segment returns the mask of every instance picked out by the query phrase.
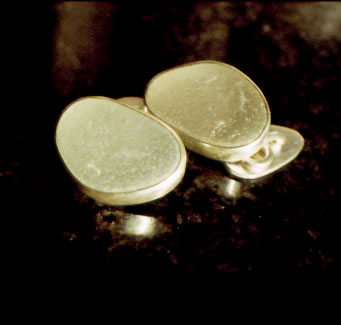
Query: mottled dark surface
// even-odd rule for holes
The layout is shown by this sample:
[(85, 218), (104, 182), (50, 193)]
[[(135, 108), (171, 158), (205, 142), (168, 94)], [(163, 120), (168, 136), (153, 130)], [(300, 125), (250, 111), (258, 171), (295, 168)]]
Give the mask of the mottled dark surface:
[[(50, 263), (67, 268), (77, 265), (110, 267), (115, 270), (216, 271), (248, 271), (335, 270), (340, 246), (339, 207), (341, 200), (339, 158), (340, 145), (341, 35), (341, 4), (337, 2), (327, 3), (266, 3), (188, 2), (184, 4), (159, 2), (142, 5), (136, 1), (120, 2), (84, 3), (60, 2), (24, 8), (7, 29), (4, 68), (6, 84), (3, 96), (14, 99), (8, 104), (2, 105), (0, 175), (2, 231), (5, 239), (4, 249), (11, 262), (27, 268)], [(201, 59), (214, 59), (232, 64), (251, 77), (262, 90), (270, 105), (273, 123), (297, 129), (305, 137), (305, 148), (296, 160), (276, 174), (253, 184), (236, 183), (229, 178), (222, 164), (188, 152), (188, 167), (182, 183), (168, 196), (150, 204), (123, 208), (101, 208), (78, 191), (63, 168), (55, 150), (53, 136), (56, 119), (65, 105), (79, 96), (99, 94), (111, 97), (142, 96), (146, 82), (158, 72), (175, 65)]]

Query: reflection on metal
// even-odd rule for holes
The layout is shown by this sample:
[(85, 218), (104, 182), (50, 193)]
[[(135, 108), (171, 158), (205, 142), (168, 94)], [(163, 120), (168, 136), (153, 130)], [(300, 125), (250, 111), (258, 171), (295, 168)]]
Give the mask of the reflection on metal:
[(153, 201), (165, 195), (176, 187), (184, 175), (186, 164), (186, 153), (184, 145), (178, 135), (168, 126), (157, 118), (112, 99), (104, 97), (83, 97), (70, 104), (62, 113), (57, 125), (55, 138), (58, 151), (66, 168), (79, 186), (82, 192), (96, 201), (105, 205), (133, 205)]
[(143, 98), (137, 97), (123, 97), (116, 100), (131, 107), (142, 111), (146, 113), (147, 113), (147, 108), (145, 107)]
[(160, 73), (153, 78), (147, 85), (145, 95), (145, 103), (148, 111), (168, 124), (180, 135), (186, 147), (209, 158), (223, 161), (231, 175), (244, 179), (255, 179), (271, 173), (287, 164), (295, 158), (303, 148), (304, 140), (297, 131), (277, 126), (271, 126), (270, 133), (270, 112), (268, 104), (260, 89), (244, 74), (233, 66), (218, 61), (198, 61), (173, 68)]

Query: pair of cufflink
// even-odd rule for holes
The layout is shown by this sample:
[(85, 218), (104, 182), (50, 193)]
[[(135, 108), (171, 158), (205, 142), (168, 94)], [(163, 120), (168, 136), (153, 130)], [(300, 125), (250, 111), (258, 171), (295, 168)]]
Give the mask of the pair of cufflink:
[(174, 189), (182, 180), (186, 167), (186, 151), (185, 147), (208, 158), (223, 161), (230, 175), (242, 180), (251, 180), (265, 176), (279, 169), (294, 159), (303, 148), (304, 139), (296, 130), (270, 124), (270, 108), (260, 89), (244, 74), (233, 66), (218, 61), (199, 61), (169, 69), (156, 75), (147, 85), (144, 99), (135, 97), (127, 97), (116, 100), (104, 97), (83, 97), (68, 105), (61, 115), (56, 127), (55, 140), (59, 154), (66, 168), (84, 193), (99, 203), (113, 206), (141, 204), (159, 199)]

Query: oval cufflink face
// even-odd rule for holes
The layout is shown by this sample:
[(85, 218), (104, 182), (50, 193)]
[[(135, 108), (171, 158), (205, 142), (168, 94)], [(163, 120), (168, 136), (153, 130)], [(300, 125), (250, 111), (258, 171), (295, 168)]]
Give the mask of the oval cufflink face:
[(65, 166), (84, 193), (99, 203), (110, 205), (129, 205), (145, 203), (160, 198), (172, 190), (181, 180), (185, 172), (186, 160), (186, 153), (182, 141), (174, 131), (156, 118), (109, 98), (101, 97), (84, 97), (72, 103), (65, 109), (60, 118), (57, 125), (55, 138), (58, 151)]
[(249, 78), (236, 68), (224, 63), (213, 61), (200, 61), (180, 66), (163, 72), (154, 77), (147, 85), (145, 95), (145, 102), (149, 111), (176, 130), (188, 148), (210, 158), (228, 161), (237, 161), (249, 156), (258, 151), (269, 129), (270, 123), (270, 114), (268, 105), (261, 91)]

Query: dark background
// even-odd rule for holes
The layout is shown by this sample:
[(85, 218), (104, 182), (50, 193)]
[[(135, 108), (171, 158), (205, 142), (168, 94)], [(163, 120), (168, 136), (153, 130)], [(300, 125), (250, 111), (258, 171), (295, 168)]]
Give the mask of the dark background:
[[(11, 261), (29, 268), (42, 264), (69, 267), (73, 265), (106, 266), (118, 270), (134, 269), (184, 271), (245, 271), (332, 270), (336, 268), (339, 239), (340, 166), (338, 153), (340, 149), (341, 33), (341, 2), (268, 3), (248, 2), (243, 3), (225, 2), (112, 1), (108, 2), (51, 2), (13, 7), (2, 11), (3, 18), (8, 18), (3, 29), (3, 102), (1, 110), (0, 202), (4, 250)], [(235, 197), (228, 197), (223, 188), (230, 180), (222, 164), (188, 152), (188, 166), (184, 180), (173, 192), (156, 202), (140, 206), (123, 208), (100, 208), (78, 191), (61, 165), (54, 146), (54, 127), (61, 110), (74, 99), (88, 95), (102, 95), (116, 98), (126, 96), (142, 96), (146, 82), (157, 73), (175, 65), (203, 59), (214, 59), (232, 64), (245, 73), (261, 88), (270, 105), (273, 123), (297, 129), (305, 137), (305, 146), (299, 157), (291, 164), (272, 176), (253, 184), (238, 184), (239, 190)], [(128, 216), (141, 215), (153, 217), (164, 229), (147, 238), (122, 234), (115, 225)]]

